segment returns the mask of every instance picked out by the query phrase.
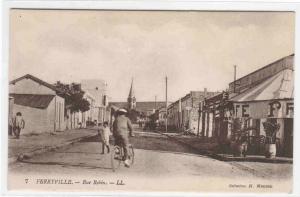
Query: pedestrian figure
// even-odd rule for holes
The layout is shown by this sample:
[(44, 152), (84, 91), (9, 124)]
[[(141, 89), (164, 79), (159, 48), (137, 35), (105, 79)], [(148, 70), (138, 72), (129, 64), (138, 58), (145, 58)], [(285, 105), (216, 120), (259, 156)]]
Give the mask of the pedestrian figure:
[(111, 152), (110, 151), (109, 141), (109, 137), (111, 134), (111, 133), (108, 122), (106, 120), (103, 124), (103, 126), (101, 130), (99, 131), (101, 131), (100, 135), (101, 133), (102, 145), (102, 154), (105, 154), (105, 146), (107, 149), (107, 153)]
[(15, 118), (11, 117), (10, 117), (8, 121), (9, 125), (8, 126), (8, 135), (11, 136), (13, 135), (13, 119)]
[(98, 127), (97, 128), (98, 134), (100, 137), (101, 139), (101, 134), (103, 127), (102, 128), (102, 123), (98, 123)]
[(248, 142), (247, 137), (244, 133), (240, 138), (240, 155), (244, 157), (246, 157), (248, 148)]
[(21, 112), (17, 112), (15, 118), (13, 120), (13, 132), (17, 139), (19, 139), (21, 131), (21, 130), (25, 128), (25, 122), (22, 116), (22, 113)]

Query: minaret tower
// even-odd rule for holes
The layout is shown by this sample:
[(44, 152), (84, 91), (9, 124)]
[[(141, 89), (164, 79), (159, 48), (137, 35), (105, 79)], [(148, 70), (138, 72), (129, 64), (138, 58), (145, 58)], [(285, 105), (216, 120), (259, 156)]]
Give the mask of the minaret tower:
[(132, 80), (131, 85), (127, 101), (128, 103), (128, 109), (131, 110), (136, 108), (136, 99), (134, 94), (133, 83), (133, 77)]

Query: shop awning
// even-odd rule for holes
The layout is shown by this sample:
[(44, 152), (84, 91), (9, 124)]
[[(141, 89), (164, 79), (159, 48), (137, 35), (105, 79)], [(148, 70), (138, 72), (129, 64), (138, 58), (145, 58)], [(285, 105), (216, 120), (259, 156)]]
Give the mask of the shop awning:
[(230, 99), (231, 101), (235, 102), (256, 101), (261, 101), (279, 99), (293, 99), (294, 95), (294, 75), (293, 70), (287, 69), (286, 69), (267, 79), (261, 83), (256, 86), (251, 88), (240, 94)]
[(282, 71), (264, 81), (256, 86), (251, 88), (240, 94), (230, 99), (233, 104), (233, 116), (239, 118), (258, 118), (256, 119), (265, 118), (293, 118), (294, 105), (293, 101), (294, 93), (294, 79), (293, 70), (287, 69)]

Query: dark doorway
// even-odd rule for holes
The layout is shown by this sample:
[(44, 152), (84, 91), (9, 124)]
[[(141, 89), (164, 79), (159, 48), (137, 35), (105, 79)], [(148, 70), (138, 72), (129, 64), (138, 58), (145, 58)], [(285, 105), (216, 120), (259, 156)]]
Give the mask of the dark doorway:
[(293, 157), (293, 118), (289, 118), (284, 120), (284, 135), (283, 154), (284, 156)]

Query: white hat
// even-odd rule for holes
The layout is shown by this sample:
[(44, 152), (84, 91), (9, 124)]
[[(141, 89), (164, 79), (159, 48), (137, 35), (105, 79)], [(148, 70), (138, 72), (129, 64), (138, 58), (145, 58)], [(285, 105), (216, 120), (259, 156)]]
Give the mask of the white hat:
[(124, 109), (120, 109), (117, 111), (126, 113), (128, 112)]

